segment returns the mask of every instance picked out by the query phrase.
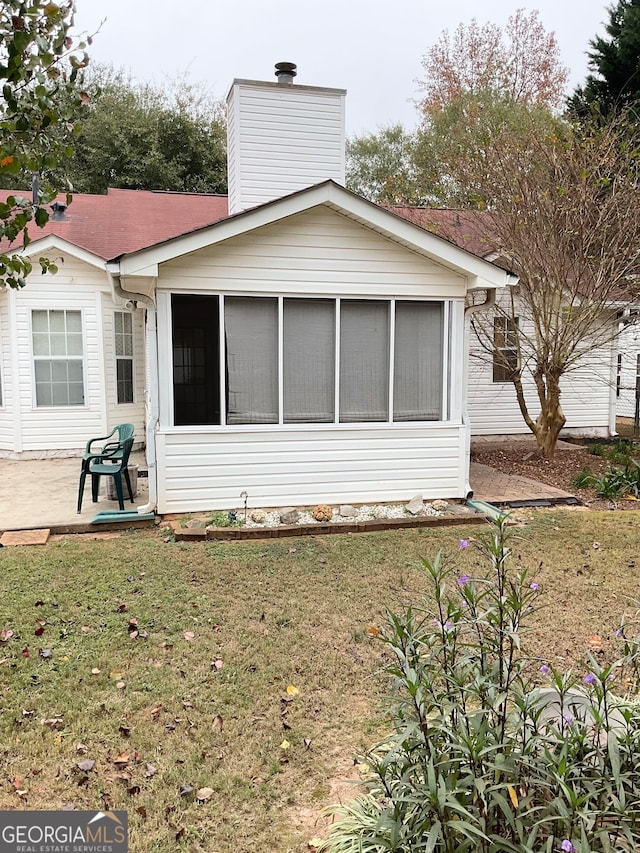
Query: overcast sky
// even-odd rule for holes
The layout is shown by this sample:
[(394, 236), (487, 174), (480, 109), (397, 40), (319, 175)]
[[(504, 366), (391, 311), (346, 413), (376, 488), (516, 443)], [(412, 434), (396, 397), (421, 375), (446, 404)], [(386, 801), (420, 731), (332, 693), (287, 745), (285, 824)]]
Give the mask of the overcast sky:
[(76, 30), (99, 31), (90, 52), (93, 59), (127, 69), (137, 79), (162, 83), (186, 71), (193, 82), (206, 82), (214, 97), (224, 98), (234, 78), (274, 80), (273, 67), (278, 60), (298, 63), (297, 83), (347, 89), (347, 131), (350, 135), (370, 132), (397, 120), (409, 128), (415, 127), (417, 114), (412, 102), (419, 94), (416, 79), (421, 78), (421, 58), (445, 28), (451, 31), (475, 17), (480, 25), (489, 21), (503, 26), (515, 9), (538, 10), (545, 29), (555, 32), (564, 64), (571, 69), (570, 88), (585, 80), (589, 42), (596, 34), (603, 34), (609, 0), (513, 0), (384, 0), (181, 0), (77, 0)]

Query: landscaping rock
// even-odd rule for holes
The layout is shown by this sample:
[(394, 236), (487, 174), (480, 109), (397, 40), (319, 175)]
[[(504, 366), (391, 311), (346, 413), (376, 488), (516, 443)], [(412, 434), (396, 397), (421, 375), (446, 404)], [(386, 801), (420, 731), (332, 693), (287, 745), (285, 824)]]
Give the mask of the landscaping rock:
[(356, 508), (351, 505), (340, 505), (339, 510), (339, 514), (344, 517), (353, 517), (357, 516), (357, 512)]
[(432, 502), (433, 509), (439, 512), (447, 510), (449, 507), (448, 501), (437, 499)]
[(185, 527), (189, 529), (200, 530), (204, 531), (206, 527), (206, 522), (202, 519), (192, 519), (186, 523)]
[(300, 514), (298, 510), (291, 507), (280, 509), (279, 514), (280, 523), (289, 525), (296, 523), (298, 519)]
[(312, 515), (315, 520), (319, 522), (325, 522), (331, 520), (333, 515), (333, 511), (331, 507), (327, 505), (316, 505), (312, 510)]
[(267, 516), (266, 512), (260, 509), (256, 509), (251, 512), (250, 518), (254, 523), (260, 524), (264, 522)]
[(423, 498), (420, 494), (413, 497), (405, 507), (406, 510), (413, 515), (417, 515), (422, 511), (424, 506), (423, 502)]

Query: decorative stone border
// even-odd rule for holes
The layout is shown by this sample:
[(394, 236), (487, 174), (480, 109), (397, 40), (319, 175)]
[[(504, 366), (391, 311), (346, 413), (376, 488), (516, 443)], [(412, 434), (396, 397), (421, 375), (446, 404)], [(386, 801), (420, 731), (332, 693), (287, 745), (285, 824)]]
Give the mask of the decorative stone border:
[(486, 516), (463, 505), (449, 504), (446, 511), (439, 515), (418, 516), (399, 518), (384, 518), (354, 522), (338, 522), (307, 524), (283, 525), (268, 527), (183, 527), (179, 519), (168, 518), (163, 519), (171, 528), (176, 541), (235, 540), (243, 540), (341, 534), (363, 533), (387, 530), (477, 524), (486, 523)]

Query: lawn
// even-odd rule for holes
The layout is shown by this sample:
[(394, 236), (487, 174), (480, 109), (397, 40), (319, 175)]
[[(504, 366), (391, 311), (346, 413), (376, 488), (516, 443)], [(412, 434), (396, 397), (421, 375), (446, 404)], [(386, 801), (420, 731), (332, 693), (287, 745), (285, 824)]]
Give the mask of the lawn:
[[(352, 757), (384, 734), (384, 647), (374, 636), (387, 607), (398, 610), (421, 595), (420, 557), (440, 549), (468, 575), (478, 571), (478, 555), (473, 546), (461, 552), (458, 540), (479, 537), (483, 529), (476, 526), (247, 542), (176, 543), (156, 532), (139, 532), (103, 541), (70, 536), (39, 548), (0, 549), (0, 726), (1, 730), (0, 809), (117, 808), (128, 810), (131, 852), (168, 850), (271, 853), (306, 850), (309, 839), (324, 834), (324, 806), (351, 795), (357, 770)], [(615, 631), (622, 611), (634, 609), (628, 598), (640, 598), (640, 514), (567, 510), (519, 512), (513, 531), (514, 560), (538, 571), (545, 607), (535, 618), (529, 640), (534, 654), (559, 666), (574, 663), (586, 653), (588, 636), (601, 635), (605, 657), (615, 654)]]

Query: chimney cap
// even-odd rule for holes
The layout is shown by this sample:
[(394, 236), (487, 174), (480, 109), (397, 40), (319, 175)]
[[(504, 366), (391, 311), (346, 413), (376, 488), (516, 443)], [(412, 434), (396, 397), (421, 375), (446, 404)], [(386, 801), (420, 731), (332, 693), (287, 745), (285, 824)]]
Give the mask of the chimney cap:
[(277, 62), (275, 65), (275, 73), (279, 83), (284, 84), (292, 84), (294, 78), (297, 74), (297, 64), (290, 62)]
[(52, 219), (55, 221), (62, 221), (66, 220), (65, 212), (67, 208), (67, 205), (61, 202), (56, 201), (50, 205), (53, 214)]

